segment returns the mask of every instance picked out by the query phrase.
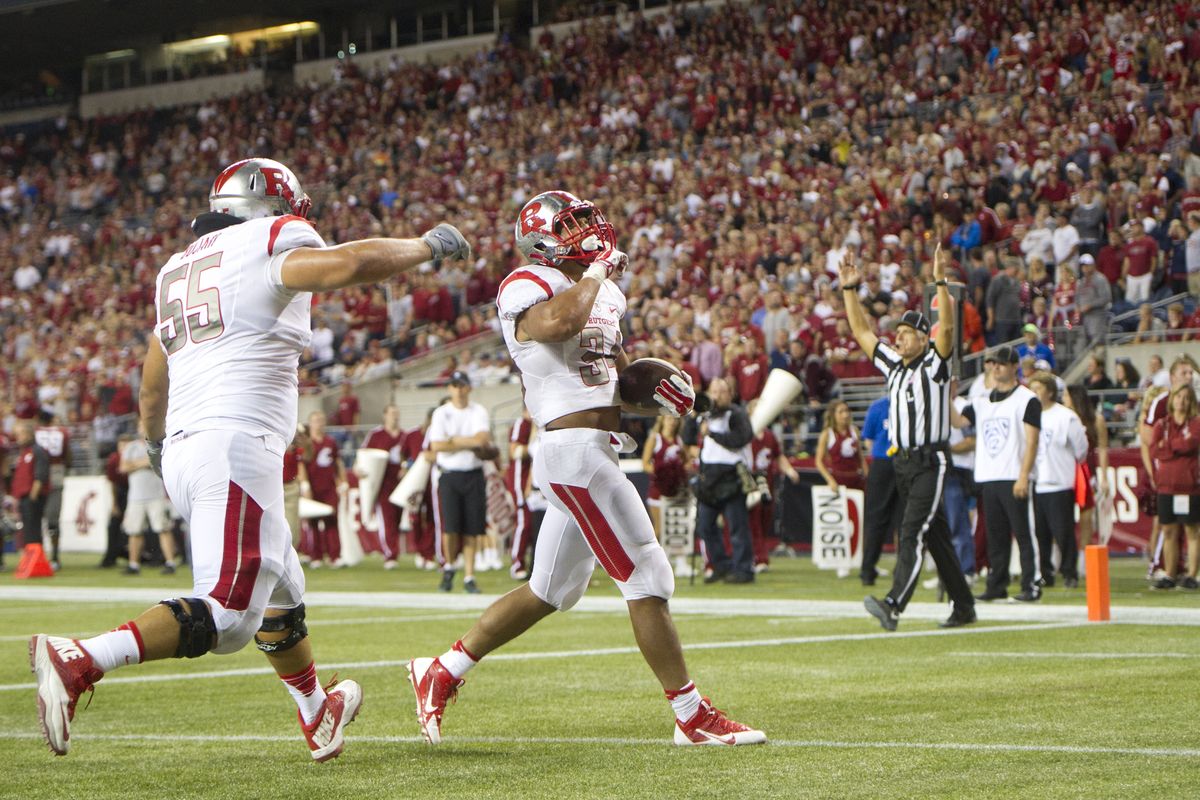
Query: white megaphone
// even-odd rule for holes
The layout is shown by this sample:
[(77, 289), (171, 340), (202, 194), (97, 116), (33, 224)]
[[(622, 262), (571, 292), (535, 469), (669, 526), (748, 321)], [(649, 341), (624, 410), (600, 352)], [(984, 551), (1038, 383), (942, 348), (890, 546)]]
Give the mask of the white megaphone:
[(299, 500), (299, 516), (303, 519), (318, 519), (330, 516), (335, 513), (335, 509), (330, 505), (302, 496)]
[(772, 423), (779, 415), (802, 391), (802, 384), (793, 374), (785, 370), (777, 368), (771, 370), (751, 417), (751, 423), (754, 435), (757, 436)]
[(389, 498), (389, 502), (402, 508), (406, 507), (410, 499), (418, 493), (423, 493), (428, 485), (432, 469), (432, 463), (426, 459), (423, 455), (419, 455), (412, 463)]
[(361, 517), (364, 528), (370, 531), (377, 531), (375, 508), (389, 456), (387, 451), (374, 448), (362, 448), (357, 451), (353, 469), (359, 478), (359, 498), (361, 506)]

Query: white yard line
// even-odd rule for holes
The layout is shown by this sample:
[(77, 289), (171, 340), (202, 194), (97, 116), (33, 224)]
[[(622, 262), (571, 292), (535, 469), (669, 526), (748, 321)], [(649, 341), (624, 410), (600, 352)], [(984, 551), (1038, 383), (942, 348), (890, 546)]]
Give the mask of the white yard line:
[[(677, 597), (670, 601), (674, 615), (799, 617), (844, 619), (868, 617), (860, 601), (840, 601)], [(310, 609), (355, 607), (362, 608), (425, 609), (442, 613), (481, 611), (496, 599), (496, 595), (445, 594), (434, 592), (326, 592), (309, 592), (304, 600)], [(122, 601), (149, 605), (180, 594), (179, 588), (42, 586), (0, 586), (0, 600), (55, 603), (84, 603)], [(1086, 608), (1082, 605), (1025, 604), (996, 602), (977, 604), (976, 609), (981, 622), (1086, 622)], [(1152, 625), (1200, 626), (1200, 608), (1180, 607), (1129, 606), (1112, 608), (1113, 622)], [(627, 614), (626, 605), (620, 596), (583, 597), (573, 611)], [(949, 605), (942, 603), (910, 603), (902, 620), (943, 620), (949, 613)]]
[[(1142, 757), (1191, 758), (1200, 757), (1200, 749), (1184, 748), (1151, 748), (999, 743), (961, 743), (869, 741), (787, 740), (771, 740), (766, 747), (810, 749), (873, 749), (944, 750), (978, 752), (1043, 753), (1086, 755), (1128, 755)], [(479, 737), (451, 735), (444, 740), (444, 746), (480, 744), (529, 745), (584, 745), (672, 747), (669, 737), (658, 739), (607, 737)], [(167, 738), (162, 734), (85, 734), (88, 741), (143, 741), (161, 744), (168, 738), (172, 741), (194, 743), (237, 743), (252, 742), (296, 744), (300, 736), (171, 734)], [(351, 736), (347, 737), (350, 746), (361, 743), (388, 744), (425, 744), (421, 736)], [(42, 738), (40, 733), (0, 731), (0, 740), (29, 740)]]
[(1166, 652), (1148, 652), (1126, 653), (1102, 652), (1072, 652), (1068, 651), (1052, 652), (1000, 652), (978, 651), (947, 652), (946, 656), (969, 658), (1022, 658), (1045, 659), (1096, 659), (1100, 660), (1149, 659), (1200, 659), (1200, 653)]
[[(741, 649), (752, 647), (770, 647), (851, 641), (886, 640), (1046, 630), (1083, 626), (1087, 623), (1049, 623), (1044, 624), (999, 626), (995, 627), (982, 626), (943, 630), (939, 629), (890, 633), (840, 634), (691, 643), (684, 644), (684, 650)], [(104, 684), (144, 683), (223, 678), (256, 675), (273, 675), (274, 671), (267, 666), (224, 670), (188, 671), (141, 675), (130, 674), (118, 675), (105, 679)], [(518, 653), (496, 653), (487, 657), (488, 661), (521, 661), (637, 654), (641, 651), (635, 646)], [(322, 670), (365, 670), (403, 667), (409, 659), (354, 662), (321, 663)], [(29, 691), (37, 688), (34, 683), (0, 684), (0, 691)]]

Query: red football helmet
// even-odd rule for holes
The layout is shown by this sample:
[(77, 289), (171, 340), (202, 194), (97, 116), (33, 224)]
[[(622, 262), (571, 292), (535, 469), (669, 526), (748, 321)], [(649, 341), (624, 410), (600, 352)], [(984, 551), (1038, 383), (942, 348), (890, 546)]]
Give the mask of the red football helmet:
[(515, 224), (515, 238), (518, 249), (532, 262), (556, 267), (567, 261), (589, 264), (603, 252), (616, 246), (615, 231), (600, 210), (590, 202), (564, 191), (551, 191), (538, 194), (524, 205)]

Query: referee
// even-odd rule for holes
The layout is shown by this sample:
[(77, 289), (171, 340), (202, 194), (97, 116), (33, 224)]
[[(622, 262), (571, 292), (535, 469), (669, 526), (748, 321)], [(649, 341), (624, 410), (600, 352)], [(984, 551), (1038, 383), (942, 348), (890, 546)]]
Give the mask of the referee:
[[(950, 427), (950, 372), (947, 360), (953, 348), (953, 325), (940, 325), (933, 348), (929, 348), (929, 321), (920, 311), (906, 311), (898, 325), (895, 348), (878, 341), (856, 294), (862, 278), (850, 252), (841, 261), (839, 277), (851, 330), (864, 352), (871, 353), (874, 365), (886, 375), (890, 401), (889, 426), (895, 451), (894, 465), (896, 481), (904, 507), (900, 525), (897, 558), (892, 588), (882, 601), (870, 595), (863, 601), (866, 608), (888, 632), (897, 629), (899, 616), (913, 595), (926, 545), (933, 557), (940, 578), (954, 603), (953, 611), (940, 627), (955, 627), (975, 622), (974, 600), (953, 547), (943, 504), (943, 487), (949, 467), (948, 442)], [(952, 306), (939, 245), (934, 258), (937, 303), (947, 320)]]

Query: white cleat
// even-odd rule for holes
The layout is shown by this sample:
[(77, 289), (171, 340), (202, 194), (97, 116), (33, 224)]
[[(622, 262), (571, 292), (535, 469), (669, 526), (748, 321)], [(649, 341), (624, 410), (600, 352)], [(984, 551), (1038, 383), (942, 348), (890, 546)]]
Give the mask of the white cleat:
[(300, 723), (314, 761), (321, 763), (335, 758), (341, 754), (344, 746), (344, 729), (357, 717), (363, 698), (361, 687), (352, 679), (332, 684), (326, 688), (327, 697), (319, 712), (311, 725), (306, 725), (300, 716)]
[(95, 666), (93, 659), (76, 640), (39, 634), (31, 638), (29, 648), (31, 669), (36, 676), (39, 719), (46, 743), (56, 755), (66, 755), (70, 746), (70, 727), (79, 697), (104, 676)]

